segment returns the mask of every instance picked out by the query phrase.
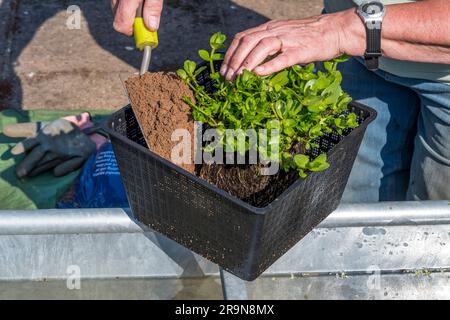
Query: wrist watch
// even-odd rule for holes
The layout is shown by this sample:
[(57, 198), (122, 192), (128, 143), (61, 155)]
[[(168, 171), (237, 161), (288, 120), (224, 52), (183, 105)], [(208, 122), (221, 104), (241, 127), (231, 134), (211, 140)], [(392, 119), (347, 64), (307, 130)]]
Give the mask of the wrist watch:
[(364, 1), (358, 6), (357, 12), (363, 21), (366, 29), (366, 40), (367, 44), (366, 51), (364, 55), (366, 63), (367, 68), (370, 70), (374, 70), (378, 69), (379, 59), (382, 55), (381, 46), (381, 31), (383, 19), (385, 15), (386, 11), (385, 6), (379, 1)]

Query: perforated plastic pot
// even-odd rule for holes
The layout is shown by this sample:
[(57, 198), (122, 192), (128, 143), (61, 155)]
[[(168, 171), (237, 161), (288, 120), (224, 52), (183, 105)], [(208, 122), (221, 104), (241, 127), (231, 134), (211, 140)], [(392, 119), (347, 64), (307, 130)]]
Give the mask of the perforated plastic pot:
[(350, 110), (358, 115), (361, 125), (343, 138), (336, 134), (327, 134), (319, 139), (320, 148), (313, 152), (327, 152), (330, 168), (323, 172), (312, 173), (305, 179), (298, 179), (270, 204), (262, 208), (254, 207), (195, 176), (159, 156), (148, 149), (131, 107), (127, 106), (113, 114), (105, 124), (104, 128), (110, 136), (130, 205), (136, 219), (241, 278), (250, 281), (256, 278), (331, 213), (338, 206), (365, 131), (369, 123), (375, 119), (377, 113), (372, 109), (357, 103), (350, 103)]
[(341, 141), (335, 137), (323, 137), (320, 141), (322, 148), (329, 148), (328, 155), (330, 168), (323, 172), (311, 173), (306, 179), (297, 181), (269, 205), (263, 208), (256, 208), (221, 190), (160, 157), (148, 149), (130, 105), (112, 115), (105, 127), (110, 136), (133, 213), (139, 221), (219, 265), (228, 271), (245, 280), (253, 280), (307, 234), (333, 211), (339, 203), (367, 125), (375, 118), (375, 111), (355, 103), (351, 103), (353, 110), (364, 117), (362, 124)]

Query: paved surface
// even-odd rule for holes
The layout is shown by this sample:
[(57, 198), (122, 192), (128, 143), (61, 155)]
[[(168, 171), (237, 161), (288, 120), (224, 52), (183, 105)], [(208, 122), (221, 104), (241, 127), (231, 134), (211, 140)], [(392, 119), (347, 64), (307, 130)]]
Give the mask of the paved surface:
[[(120, 81), (135, 73), (142, 55), (133, 49), (133, 39), (115, 33), (112, 28), (112, 17), (109, 6), (109, 1), (69, 0), (49, 0), (45, 1), (25, 0), (0, 0), (0, 109), (9, 107), (27, 109), (47, 108), (56, 109), (112, 109), (119, 108), (128, 102)], [(309, 16), (320, 12), (322, 0), (166, 0), (160, 35), (160, 47), (156, 50), (152, 63), (152, 70), (173, 70), (180, 66), (187, 57), (195, 59), (197, 49), (207, 47), (209, 36), (219, 30), (230, 36), (243, 29), (260, 24), (270, 19), (283, 19)], [(81, 20), (80, 29), (70, 30), (66, 24), (70, 15), (66, 9), (71, 5), (78, 5), (81, 10)]]

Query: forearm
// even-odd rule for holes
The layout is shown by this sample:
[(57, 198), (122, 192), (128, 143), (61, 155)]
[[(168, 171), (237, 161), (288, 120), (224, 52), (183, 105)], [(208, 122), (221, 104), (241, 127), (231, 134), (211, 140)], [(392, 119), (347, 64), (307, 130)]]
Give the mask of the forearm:
[[(446, 63), (450, 64), (450, 1), (446, 0), (425, 0), (419, 2), (387, 6), (386, 16), (385, 16), (382, 29), (382, 51), (384, 56), (400, 60), (439, 63)], [(366, 38), (364, 25), (354, 9), (337, 14), (336, 18), (341, 21), (342, 29), (342, 35), (340, 39), (341, 50), (349, 55), (360, 56), (364, 54), (366, 47)]]
[[(363, 56), (366, 50), (366, 32), (364, 24), (354, 9), (332, 14), (320, 15), (306, 19), (283, 21), (273, 21), (239, 33), (232, 42), (224, 58), (221, 70), (221, 74), (228, 80), (232, 80), (245, 69), (250, 70), (262, 76), (271, 74), (296, 64), (305, 64), (316, 61), (323, 61), (335, 58), (343, 54), (355, 56)], [(424, 0), (416, 3), (392, 5), (388, 6), (382, 29), (382, 51), (385, 56), (396, 59), (401, 60), (450, 64), (450, 0)]]

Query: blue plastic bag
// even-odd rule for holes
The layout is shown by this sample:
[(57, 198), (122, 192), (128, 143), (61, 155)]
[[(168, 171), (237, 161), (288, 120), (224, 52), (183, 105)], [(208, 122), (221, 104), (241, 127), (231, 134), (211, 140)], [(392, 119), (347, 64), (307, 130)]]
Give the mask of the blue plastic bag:
[(96, 154), (92, 155), (86, 162), (72, 191), (57, 204), (57, 208), (128, 208), (129, 206), (125, 190), (122, 181), (114, 153), (110, 141), (99, 149)]

